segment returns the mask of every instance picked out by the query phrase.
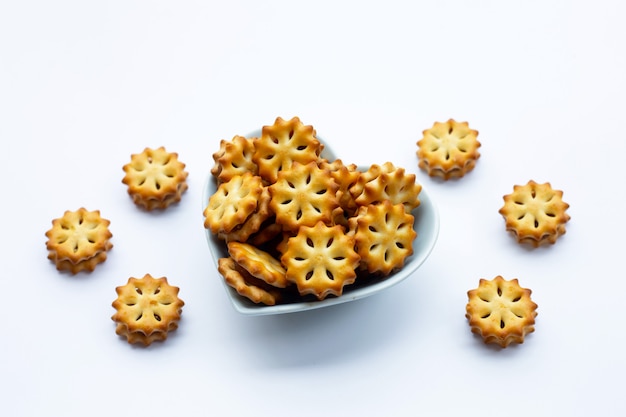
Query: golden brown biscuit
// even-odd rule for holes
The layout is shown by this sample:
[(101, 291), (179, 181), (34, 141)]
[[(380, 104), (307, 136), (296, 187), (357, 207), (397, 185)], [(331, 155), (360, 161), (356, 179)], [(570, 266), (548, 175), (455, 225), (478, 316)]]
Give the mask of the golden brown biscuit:
[(80, 208), (76, 211), (66, 211), (62, 217), (52, 221), (52, 228), (45, 233), (48, 238), (46, 245), (48, 252), (48, 259), (55, 263), (57, 270), (68, 270), (73, 274), (83, 271), (93, 271), (97, 264), (104, 262), (107, 258), (107, 253), (113, 246), (109, 239), (113, 236), (108, 228), (110, 221), (101, 217), (99, 210), (89, 211), (84, 208)]
[(276, 222), (282, 225), (284, 229), (295, 232), (301, 226), (314, 226), (319, 220), (330, 225), (333, 220), (333, 211), (340, 205), (336, 195), (338, 186), (330, 175), (329, 171), (320, 169), (315, 161), (304, 165), (294, 162), (288, 170), (279, 171), (276, 183), (269, 185), (271, 197), (270, 206), (276, 217)]
[(188, 174), (184, 169), (186, 165), (178, 160), (178, 154), (167, 152), (163, 146), (157, 149), (145, 148), (142, 153), (131, 155), (131, 162), (123, 166), (125, 173), (122, 182), (128, 186), (128, 193), (136, 204), (148, 210), (167, 208), (171, 204), (180, 201), (183, 193), (187, 190), (188, 186), (186, 181)]
[(357, 181), (349, 190), (358, 206), (364, 206), (379, 203), (384, 200), (388, 200), (393, 204), (403, 203), (407, 214), (420, 205), (419, 194), (422, 188), (421, 185), (416, 183), (416, 175), (407, 173), (404, 168), (396, 167), (392, 162), (387, 162), (381, 166), (374, 164), (370, 166), (366, 172), (361, 173)]
[(504, 217), (506, 224), (506, 230), (512, 233), (520, 243), (529, 243), (535, 247), (547, 243), (554, 244), (559, 236), (565, 234), (565, 224), (570, 218), (566, 211), (570, 205), (562, 201), (563, 191), (553, 190), (550, 183), (539, 184), (531, 180), (525, 186), (515, 185), (513, 193), (503, 196), (504, 205), (498, 212)]
[(218, 237), (227, 242), (235, 241), (246, 242), (250, 237), (258, 232), (264, 224), (273, 214), (270, 208), (270, 202), (271, 198), (269, 190), (267, 187), (262, 187), (262, 191), (257, 202), (256, 210), (247, 217), (244, 222), (236, 226), (229, 232), (219, 232)]
[(312, 294), (321, 300), (330, 295), (338, 296), (342, 295), (344, 286), (354, 283), (356, 276), (356, 269), (359, 264), (360, 257), (354, 249), (354, 237), (345, 234), (341, 225), (329, 226), (320, 221), (313, 227), (302, 226), (295, 237), (290, 238), (287, 243), (287, 249), (281, 258), (281, 262), (285, 266), (287, 279), (296, 284), (300, 295)]
[(355, 164), (344, 164), (341, 159), (330, 161), (324, 159), (319, 162), (320, 168), (329, 170), (331, 176), (338, 185), (337, 195), (339, 204), (342, 210), (342, 215), (346, 217), (346, 218), (354, 215), (358, 207), (351, 193), (349, 192), (350, 188), (356, 184), (361, 174), (358, 168)]
[(117, 311), (111, 318), (117, 324), (116, 331), (118, 335), (126, 337), (129, 343), (140, 343), (147, 346), (154, 341), (166, 339), (169, 331), (175, 330), (178, 326), (184, 302), (178, 296), (179, 288), (169, 285), (166, 277), (154, 278), (147, 273), (143, 278), (139, 279), (133, 277), (129, 278), (127, 284), (116, 288), (118, 298), (111, 304)]
[(267, 244), (278, 236), (283, 232), (282, 228), (279, 224), (275, 223), (275, 218), (271, 217), (262, 225), (259, 231), (250, 236), (246, 242), (258, 247)]
[(257, 304), (275, 305), (280, 298), (280, 291), (270, 288), (262, 281), (255, 278), (244, 269), (239, 266), (231, 257), (218, 259), (218, 270), (228, 285), (235, 289), (238, 294), (248, 299)]
[(508, 281), (499, 276), (490, 281), (480, 278), (479, 288), (468, 291), (468, 303), (466, 307), (466, 317), (469, 321), (472, 332), (481, 336), (485, 343), (495, 343), (504, 348), (511, 343), (523, 343), (526, 335), (534, 331), (537, 304), (531, 300), (531, 290), (520, 287), (517, 279)]
[(250, 215), (256, 211), (259, 199), (262, 194), (264, 189), (261, 178), (247, 172), (243, 174), (234, 176), (230, 181), (220, 184), (218, 188), (214, 194), (210, 196), (208, 203), (203, 213), (205, 218), (204, 226), (215, 234), (231, 232), (236, 227), (242, 225)]
[(423, 131), (423, 138), (417, 142), (418, 149), (417, 154), (420, 167), (430, 175), (440, 177), (446, 180), (453, 177), (462, 177), (474, 168), (476, 162), (480, 156), (478, 149), (481, 145), (477, 139), (478, 131), (470, 129), (467, 122), (459, 122), (451, 119), (443, 123), (435, 122), (432, 128)]
[(275, 287), (281, 288), (285, 288), (289, 283), (285, 276), (286, 272), (285, 269), (279, 261), (266, 252), (261, 250), (250, 244), (239, 242), (230, 242), (227, 246), (231, 258), (244, 269), (253, 276)]
[(354, 234), (357, 251), (361, 258), (361, 269), (365, 269), (371, 274), (376, 273), (386, 276), (395, 270), (402, 268), (407, 257), (413, 254), (413, 242), (417, 235), (413, 227), (414, 223), (414, 216), (406, 212), (402, 203), (394, 204), (385, 199), (382, 203), (365, 206), (360, 208), (356, 216), (349, 219), (350, 231)]
[(249, 172), (254, 175), (258, 175), (258, 166), (252, 161), (252, 157), (255, 151), (255, 142), (258, 138), (246, 138), (242, 136), (236, 135), (231, 141), (221, 140), (220, 145), (220, 150), (212, 155), (215, 164), (211, 172), (217, 179), (219, 183), (229, 181), (234, 176)]
[(263, 126), (261, 136), (255, 143), (255, 152), (252, 159), (258, 167), (259, 175), (269, 183), (273, 183), (277, 180), (279, 172), (289, 169), (294, 161), (303, 164), (317, 161), (322, 150), (322, 146), (316, 137), (316, 133), (312, 126), (303, 124), (297, 116), (287, 121), (278, 117), (272, 126)]

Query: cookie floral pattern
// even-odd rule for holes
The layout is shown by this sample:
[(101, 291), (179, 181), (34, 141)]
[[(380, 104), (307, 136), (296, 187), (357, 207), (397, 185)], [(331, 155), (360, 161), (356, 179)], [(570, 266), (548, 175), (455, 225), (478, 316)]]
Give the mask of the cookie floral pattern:
[(184, 171), (185, 165), (177, 159), (179, 154), (167, 152), (163, 146), (157, 149), (145, 148), (143, 152), (131, 155), (131, 161), (123, 167), (125, 174), (122, 182), (128, 186), (128, 192), (136, 204), (150, 210), (158, 208), (163, 209), (176, 202), (180, 201), (183, 193), (187, 190), (188, 186), (186, 180), (188, 173)]
[(53, 220), (51, 229), (46, 232), (48, 239), (46, 246), (48, 250), (48, 258), (55, 263), (58, 270), (66, 270), (74, 274), (84, 270), (93, 271), (97, 264), (105, 261), (107, 257), (107, 251), (114, 246), (109, 242), (112, 234), (108, 228), (110, 221), (101, 217), (99, 210), (90, 211), (82, 207), (76, 211), (66, 211), (61, 218)]
[(282, 225), (286, 230), (297, 231), (300, 226), (314, 226), (319, 220), (329, 225), (333, 219), (333, 211), (340, 206), (337, 197), (338, 184), (332, 179), (328, 171), (320, 169), (315, 162), (304, 165), (294, 162), (290, 170), (279, 172), (277, 182), (269, 186), (271, 197), (270, 206), (276, 215), (276, 222)]
[(506, 221), (506, 229), (515, 235), (519, 243), (529, 243), (536, 247), (545, 243), (554, 244), (559, 236), (565, 234), (565, 224), (571, 217), (565, 212), (570, 206), (562, 200), (563, 192), (559, 190), (554, 190), (549, 183), (539, 184), (532, 180), (525, 185), (515, 185), (513, 193), (503, 196), (504, 205), (499, 211)]
[(165, 277), (153, 278), (150, 274), (146, 274), (142, 279), (130, 277), (127, 284), (116, 288), (118, 297), (111, 305), (117, 310), (111, 319), (117, 323), (116, 334), (127, 337), (128, 343), (141, 343), (149, 346), (153, 341), (166, 339), (169, 331), (177, 329), (184, 303), (178, 296), (179, 288), (170, 285)]
[(531, 300), (531, 290), (520, 287), (518, 279), (506, 280), (500, 275), (491, 280), (480, 279), (478, 288), (468, 291), (468, 303), (466, 307), (466, 316), (469, 321), (472, 332), (482, 336), (485, 343), (494, 343), (506, 348), (511, 342), (523, 343), (525, 335), (534, 331), (537, 304)]
[(453, 118), (445, 122), (435, 122), (432, 128), (423, 131), (423, 138), (417, 142), (418, 150), (417, 154), (419, 162), (419, 167), (426, 171), (429, 175), (441, 177), (446, 180), (453, 177), (462, 177), (474, 168), (476, 162), (480, 156), (478, 149), (481, 145), (477, 138), (479, 132), (470, 128), (468, 122), (456, 122)]
[(338, 225), (330, 227), (320, 221), (313, 227), (301, 227), (296, 236), (289, 239), (287, 243), (287, 250), (280, 259), (286, 269), (286, 278), (297, 285), (300, 294), (314, 294), (320, 301), (330, 295), (341, 296), (344, 286), (354, 283), (356, 276), (356, 269), (361, 258), (354, 249), (354, 237), (345, 234), (342, 227)]
[(262, 135), (255, 143), (255, 152), (252, 159), (258, 166), (259, 175), (265, 180), (271, 183), (277, 181), (278, 173), (289, 169), (294, 161), (302, 164), (317, 161), (322, 149), (321, 143), (317, 140), (314, 128), (310, 125), (304, 125), (297, 116), (287, 120), (277, 117), (274, 124), (262, 127)]

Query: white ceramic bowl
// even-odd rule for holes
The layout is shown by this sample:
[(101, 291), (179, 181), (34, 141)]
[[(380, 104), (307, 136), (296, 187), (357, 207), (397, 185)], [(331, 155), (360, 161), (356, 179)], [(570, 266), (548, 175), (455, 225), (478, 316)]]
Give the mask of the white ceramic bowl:
[[(415, 217), (414, 229), (418, 233), (413, 245), (414, 254), (406, 259), (404, 267), (388, 276), (363, 285), (356, 284), (344, 286), (343, 295), (336, 297), (330, 297), (320, 301), (310, 301), (270, 306), (256, 304), (241, 296), (223, 280), (219, 272), (215, 271), (215, 276), (221, 280), (234, 308), (243, 315), (270, 315), (306, 311), (339, 304), (364, 298), (380, 292), (397, 284), (411, 276), (424, 262), (430, 254), (435, 245), (439, 231), (439, 218), (437, 209), (426, 190), (422, 188), (419, 196), (421, 203), (412, 213)], [(205, 229), (206, 237), (211, 254), (217, 268), (219, 258), (229, 257), (225, 243), (213, 235), (210, 230)], [(215, 178), (209, 173), (206, 179), (202, 199), (203, 209), (205, 208), (209, 198), (216, 190)], [(322, 155), (329, 160), (337, 159), (335, 155), (326, 143)], [(252, 133), (247, 137), (254, 137), (259, 135), (261, 131)], [(367, 170), (367, 166), (358, 169)]]

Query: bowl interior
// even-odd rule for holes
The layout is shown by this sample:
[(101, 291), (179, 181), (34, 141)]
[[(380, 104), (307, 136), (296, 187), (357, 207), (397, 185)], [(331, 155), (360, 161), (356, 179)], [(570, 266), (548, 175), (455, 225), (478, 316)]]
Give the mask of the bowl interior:
[[(216, 269), (216, 274), (221, 280), (234, 308), (243, 315), (271, 315), (305, 311), (340, 304), (370, 296), (386, 289), (406, 279), (420, 267), (428, 257), (435, 245), (439, 231), (439, 218), (437, 209), (423, 186), (419, 196), (421, 204), (412, 213), (415, 217), (414, 229), (418, 235), (413, 244), (414, 253), (406, 259), (404, 267), (386, 277), (369, 280), (360, 286), (358, 278), (355, 284), (345, 286), (341, 297), (330, 297), (320, 301), (307, 301), (271, 306), (256, 304), (241, 296), (223, 280)], [(218, 264), (218, 259), (229, 256), (225, 243), (212, 234), (209, 229), (205, 229), (206, 239), (216, 268)], [(216, 190), (216, 182), (214, 177), (209, 173), (205, 181), (202, 200), (203, 211), (209, 198)], [(322, 156), (330, 160), (336, 159), (335, 153), (325, 143)], [(260, 131), (250, 133), (249, 137), (259, 136)], [(366, 170), (370, 167), (358, 167), (362, 170)]]

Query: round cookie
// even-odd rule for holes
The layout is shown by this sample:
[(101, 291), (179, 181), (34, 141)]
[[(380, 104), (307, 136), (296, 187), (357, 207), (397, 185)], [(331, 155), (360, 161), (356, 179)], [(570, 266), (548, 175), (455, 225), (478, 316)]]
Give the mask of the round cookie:
[(413, 254), (413, 240), (418, 236), (413, 228), (414, 222), (414, 216), (406, 212), (403, 204), (399, 203), (394, 205), (388, 199), (379, 204), (372, 204), (360, 208), (356, 216), (349, 219), (350, 230), (354, 235), (357, 251), (361, 258), (361, 269), (365, 269), (371, 274), (376, 273), (386, 276), (403, 266), (406, 258)]
[(220, 150), (212, 155), (215, 163), (210, 172), (217, 178), (219, 183), (229, 181), (233, 176), (243, 174), (249, 172), (256, 176), (258, 172), (258, 168), (252, 160), (252, 157), (255, 151), (255, 142), (258, 138), (247, 138), (237, 135), (231, 141), (221, 140), (220, 145)]
[(320, 221), (313, 227), (301, 226), (296, 236), (289, 238), (287, 242), (287, 249), (281, 257), (281, 261), (286, 269), (286, 278), (297, 285), (298, 290), (301, 295), (312, 294), (320, 300), (324, 299), (330, 295), (338, 296), (342, 295), (344, 286), (354, 283), (356, 279), (356, 269), (359, 265), (360, 257), (354, 249), (354, 237), (345, 234), (341, 225), (329, 226)]
[(131, 161), (123, 167), (125, 174), (122, 182), (128, 186), (128, 193), (136, 204), (148, 210), (167, 208), (171, 204), (180, 201), (183, 193), (187, 190), (188, 186), (186, 180), (188, 173), (184, 171), (185, 165), (178, 160), (178, 154), (167, 152), (164, 147), (155, 149), (147, 148), (141, 153), (131, 155)]
[(48, 252), (48, 259), (55, 263), (57, 269), (61, 271), (68, 271), (75, 275), (81, 271), (93, 271), (98, 264), (104, 262), (107, 258), (107, 253), (113, 246), (110, 240), (112, 234), (108, 228), (110, 221), (101, 217), (99, 210), (89, 211), (82, 207), (76, 211), (66, 211), (63, 216), (52, 221), (52, 228), (45, 233), (48, 238), (46, 245)]
[(295, 232), (302, 226), (313, 226), (320, 220), (327, 224), (331, 224), (334, 218), (334, 210), (340, 206), (337, 196), (338, 185), (330, 175), (330, 171), (320, 169), (315, 161), (304, 165), (295, 161), (289, 169), (278, 173), (277, 181), (269, 186), (271, 197), (270, 206), (276, 217), (276, 222), (282, 225), (284, 229)]
[(466, 315), (472, 332), (481, 336), (484, 342), (497, 344), (504, 348), (513, 343), (523, 343), (526, 335), (534, 331), (537, 304), (531, 300), (531, 290), (520, 287), (517, 278), (507, 281), (500, 275), (491, 280), (480, 279), (478, 288), (468, 291), (468, 303), (466, 307)]
[(269, 183), (274, 183), (277, 179), (279, 172), (289, 169), (293, 162), (298, 162), (302, 164), (317, 161), (322, 150), (322, 146), (316, 137), (316, 133), (312, 126), (303, 124), (297, 116), (287, 121), (278, 116), (273, 125), (263, 127), (261, 136), (255, 143), (255, 152), (252, 159), (258, 167), (259, 175)]
[(424, 170), (431, 176), (441, 177), (445, 180), (456, 177), (462, 177), (474, 168), (476, 162), (480, 156), (478, 149), (481, 145), (477, 139), (478, 131), (470, 129), (467, 122), (457, 122), (450, 118), (446, 123), (435, 122), (432, 128), (423, 131), (423, 137), (417, 143), (418, 149), (417, 154), (420, 168)]
[(249, 172), (239, 175), (235, 175), (232, 179), (227, 182), (220, 184), (218, 188), (214, 194), (210, 196), (208, 203), (203, 212), (205, 219), (204, 226), (214, 234), (225, 233), (229, 233), (237, 227), (243, 224), (250, 215), (256, 211), (259, 200), (263, 192), (263, 186), (261, 178)]
[(162, 341), (166, 339), (169, 331), (175, 330), (178, 326), (184, 302), (178, 296), (179, 288), (169, 284), (166, 277), (153, 278), (149, 273), (142, 278), (129, 278), (127, 284), (116, 288), (118, 296), (111, 305), (116, 309), (116, 313), (111, 317), (116, 324), (116, 334), (127, 338), (128, 343), (140, 343), (146, 346), (155, 341)]
[(418, 207), (420, 203), (419, 197), (422, 187), (416, 183), (416, 178), (415, 174), (406, 173), (405, 169), (394, 166), (392, 162), (386, 162), (381, 166), (374, 164), (369, 167), (367, 171), (363, 172), (350, 190), (355, 202), (359, 206), (365, 206), (371, 204), (379, 203), (384, 200), (388, 200), (393, 204), (402, 203), (407, 213)]
[(539, 184), (531, 180), (525, 186), (515, 185), (513, 193), (503, 196), (504, 206), (498, 211), (505, 218), (506, 230), (514, 235), (519, 243), (528, 243), (535, 247), (545, 244), (554, 244), (559, 236), (566, 233), (565, 225), (570, 218), (566, 211), (570, 206), (562, 200), (563, 192), (559, 190), (554, 190), (549, 183)]

